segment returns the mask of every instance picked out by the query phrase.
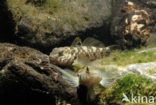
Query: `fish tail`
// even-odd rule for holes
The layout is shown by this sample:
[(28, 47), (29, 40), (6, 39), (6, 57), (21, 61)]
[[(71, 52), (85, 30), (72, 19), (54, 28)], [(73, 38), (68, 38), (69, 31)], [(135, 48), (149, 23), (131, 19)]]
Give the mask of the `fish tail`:
[(110, 45), (112, 46), (108, 46), (109, 50), (109, 51), (118, 50), (116, 49), (121, 49), (121, 46), (119, 45)]

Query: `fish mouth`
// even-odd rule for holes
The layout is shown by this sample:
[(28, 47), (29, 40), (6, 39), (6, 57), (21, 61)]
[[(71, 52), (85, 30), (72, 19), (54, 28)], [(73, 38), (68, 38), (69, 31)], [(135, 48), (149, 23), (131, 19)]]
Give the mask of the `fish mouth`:
[(101, 75), (100, 77), (98, 73), (93, 73), (91, 74), (84, 74), (86, 75), (80, 74), (78, 75), (81, 80), (93, 78), (101, 78)]
[(95, 74), (92, 74), (85, 76), (86, 75), (80, 76), (79, 81), (80, 79), (80, 84), (83, 85), (87, 86), (89, 88), (95, 85), (95, 84), (99, 84), (102, 79), (102, 78)]

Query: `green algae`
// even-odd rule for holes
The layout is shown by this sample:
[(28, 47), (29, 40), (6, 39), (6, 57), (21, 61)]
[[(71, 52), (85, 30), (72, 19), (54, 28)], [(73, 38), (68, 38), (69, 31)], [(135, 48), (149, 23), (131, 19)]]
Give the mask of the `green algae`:
[[(131, 50), (127, 50), (123, 51), (117, 50), (113, 51), (109, 56), (105, 57), (101, 60), (102, 62), (100, 63), (107, 65), (112, 64), (116, 65), (125, 66), (131, 64), (140, 63), (155, 62), (156, 60), (156, 55), (154, 51), (145, 52), (141, 53), (139, 53), (137, 52), (141, 50), (139, 49), (135, 49)], [(141, 48), (144, 49), (146, 48)]]
[[(88, 13), (88, 8), (91, 8), (92, 10), (92, 6), (87, 6), (89, 5), (87, 1), (85, 0), (72, 1), (68, 0), (44, 0), (46, 1), (40, 0), (7, 0), (9, 9), (13, 14), (13, 16), (16, 24), (18, 22), (23, 18), (28, 20), (31, 22), (28, 22), (32, 28), (33, 30), (33, 32), (37, 32), (37, 34), (42, 35), (43, 35), (46, 33), (55, 33), (59, 35), (65, 34), (65, 32), (70, 30), (72, 34), (79, 30), (84, 30), (82, 29), (87, 28), (95, 24), (95, 26), (98, 25), (99, 19), (98, 16), (94, 16), (94, 13), (92, 14)], [(107, 10), (105, 14), (108, 15), (107, 18), (109, 17), (111, 13), (108, 13), (111, 11)], [(99, 9), (99, 14), (103, 14), (103, 10)], [(93, 11), (96, 14), (97, 11)], [(15, 30), (18, 31), (18, 29)]]
[[(98, 100), (98, 105), (103, 105), (118, 104), (122, 105), (123, 93), (127, 95), (127, 96), (131, 101), (131, 95), (134, 94), (134, 96), (139, 96), (137, 95), (144, 96), (156, 96), (156, 83), (151, 82), (150, 80), (142, 76), (134, 74), (131, 74), (126, 76), (121, 79), (119, 79), (114, 83), (112, 87), (107, 87), (109, 88), (103, 89), (103, 90), (100, 94), (98, 98), (99, 102)], [(129, 103), (124, 103), (124, 105), (132, 105)], [(143, 105), (142, 103), (141, 105)]]

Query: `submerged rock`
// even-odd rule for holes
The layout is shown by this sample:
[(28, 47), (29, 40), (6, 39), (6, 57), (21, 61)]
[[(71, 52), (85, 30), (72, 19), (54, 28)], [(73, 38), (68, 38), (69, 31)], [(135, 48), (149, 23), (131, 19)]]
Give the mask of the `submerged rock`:
[[(10, 36), (15, 39), (9, 41), (12, 41), (21, 45), (27, 45), (40, 50), (48, 54), (52, 48), (60, 46), (70, 45), (72, 40), (76, 36), (81, 36), (83, 39), (89, 36), (94, 37), (102, 41), (107, 45), (115, 44), (116, 43), (121, 45), (124, 47), (135, 47), (139, 45), (145, 44), (148, 40), (150, 36), (152, 25), (155, 21), (155, 13), (156, 13), (155, 9), (147, 5), (143, 2), (141, 2), (145, 0), (137, 0), (139, 1), (129, 0), (133, 2), (135, 8), (131, 9), (122, 7), (129, 7), (125, 5), (125, 0), (121, 0), (117, 1), (113, 0), (76, 0), (72, 1), (68, 0), (25, 0), (4, 0), (0, 2), (5, 5), (0, 5), (1, 15), (0, 21), (5, 21), (9, 25), (5, 24), (5, 29), (0, 30), (1, 34), (2, 32), (6, 39), (10, 38)], [(134, 20), (131, 18), (135, 15), (138, 15), (138, 12), (142, 18)], [(130, 23), (134, 27), (136, 27), (129, 31), (126, 31), (131, 28)], [(154, 5), (153, 0), (150, 4)]]
[(19, 40), (20, 41), (25, 42), (25, 44), (30, 45), (43, 51), (48, 49), (48, 51), (55, 46), (65, 45), (64, 41), (66, 41), (66, 44), (71, 44), (70, 41), (73, 37), (83, 35), (80, 33), (85, 33), (87, 29), (91, 29), (94, 27), (100, 27), (103, 25), (103, 21), (107, 20), (110, 16), (111, 14), (111, 0), (95, 0), (97, 1), (91, 0), (76, 0), (72, 1), (68, 0), (47, 0), (44, 2), (39, 1), (41, 0), (31, 0), (29, 3), (29, 0), (6, 0), (8, 5), (8, 9), (9, 9), (13, 16), (13, 19), (16, 25), (16, 36)]
[(139, 53), (143, 53), (147, 52), (154, 51), (156, 50), (156, 48), (150, 48), (143, 50), (137, 52)]
[[(116, 43), (117, 43), (123, 47), (124, 48), (141, 47), (139, 46), (144, 45), (147, 43), (151, 36), (151, 32), (153, 31), (155, 20), (153, 9), (154, 11), (154, 9), (145, 5), (145, 4), (139, 1), (131, 0), (129, 0), (123, 4), (116, 5), (115, 9), (114, 10), (114, 14), (112, 15), (115, 15), (111, 25), (111, 34)], [(116, 9), (119, 8), (121, 9)], [(120, 2), (119, 0), (118, 2)]]
[(156, 8), (156, 1), (154, 0), (139, 0), (148, 6), (152, 8)]
[(61, 74), (58, 70), (59, 68), (54, 65), (50, 64), (48, 55), (46, 55), (36, 50), (26, 47), (20, 47), (12, 44), (4, 43), (0, 43), (0, 95), (1, 101), (0, 103), (5, 105), (10, 104), (8, 105), (13, 104), (19, 105), (24, 104), (24, 105), (29, 104), (33, 105), (40, 104), (38, 105), (52, 104), (54, 105), (57, 97), (60, 100), (66, 100), (68, 104), (69, 103), (73, 103), (75, 104), (79, 101), (75, 101), (77, 100), (77, 89), (71, 87), (65, 82), (61, 76)]
[(139, 73), (138, 74), (143, 76), (155, 82), (156, 82), (156, 62), (151, 62), (149, 63), (142, 63), (138, 64), (140, 63), (136, 64), (132, 64), (128, 66), (127, 65), (126, 71), (127, 69), (127, 72), (131, 71), (135, 73)]

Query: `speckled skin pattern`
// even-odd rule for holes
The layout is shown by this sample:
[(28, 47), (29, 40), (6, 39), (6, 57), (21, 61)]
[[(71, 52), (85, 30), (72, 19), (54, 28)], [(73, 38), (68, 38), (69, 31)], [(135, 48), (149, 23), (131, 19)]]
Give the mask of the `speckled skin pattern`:
[(127, 43), (128, 43), (128, 40), (132, 40), (128, 37), (130, 37), (131, 34), (133, 40), (140, 40), (140, 43), (144, 45), (148, 40), (150, 38), (151, 34), (150, 34), (152, 30), (152, 24), (151, 24), (152, 22), (150, 16), (151, 18), (150, 13), (149, 13), (145, 10), (135, 7), (137, 6), (132, 2), (127, 2), (127, 5), (123, 6), (123, 11), (125, 11), (124, 26), (125, 24), (124, 28), (125, 27), (123, 31), (122, 30), (122, 34), (126, 37), (125, 38), (124, 42)]
[(64, 47), (54, 48), (52, 52), (51, 52), (49, 57), (51, 62), (51, 63), (62, 66), (68, 66), (73, 64), (74, 60), (79, 59), (77, 58), (82, 59), (87, 59), (91, 61), (97, 59), (102, 58), (104, 56), (109, 54), (110, 52), (110, 48), (108, 47), (102, 48), (91, 46), (78, 46), (74, 47)]

